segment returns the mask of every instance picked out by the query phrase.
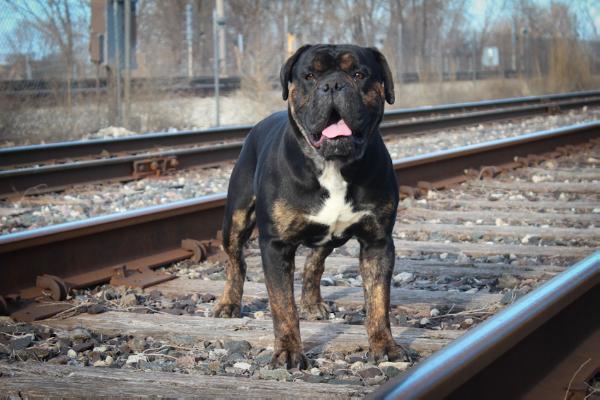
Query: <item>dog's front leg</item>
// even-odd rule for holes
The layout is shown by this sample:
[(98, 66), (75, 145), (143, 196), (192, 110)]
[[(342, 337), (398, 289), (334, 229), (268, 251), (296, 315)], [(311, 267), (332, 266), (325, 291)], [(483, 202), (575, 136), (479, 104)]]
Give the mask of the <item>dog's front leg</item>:
[(274, 351), (272, 365), (284, 365), (289, 369), (297, 367), (303, 369), (308, 368), (308, 362), (302, 350), (298, 314), (295, 302), (293, 281), (294, 275), (294, 258), (297, 247), (276, 239), (265, 239), (261, 238), (260, 243), (263, 267), (273, 321), (275, 338)]
[(361, 246), (360, 255), (360, 271), (363, 279), (366, 315), (366, 327), (370, 344), (369, 357), (372, 361), (379, 361), (387, 355), (389, 360), (396, 360), (405, 356), (405, 352), (402, 347), (396, 344), (391, 333), (389, 317), (390, 295), (390, 286), (395, 257), (393, 240), (390, 236), (385, 239), (373, 242), (360, 241)]
[(303, 285), (300, 306), (300, 314), (305, 318), (309, 320), (328, 319), (329, 314), (329, 310), (323, 300), (321, 295), (320, 286), (321, 278), (324, 271), (324, 265), (326, 257), (333, 251), (333, 247), (319, 247), (312, 250), (306, 260), (303, 273)]

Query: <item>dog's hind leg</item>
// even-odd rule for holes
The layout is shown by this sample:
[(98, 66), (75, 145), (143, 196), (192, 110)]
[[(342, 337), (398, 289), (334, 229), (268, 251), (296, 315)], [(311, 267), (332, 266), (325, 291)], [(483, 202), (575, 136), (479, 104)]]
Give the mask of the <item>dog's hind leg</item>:
[(300, 305), (300, 315), (304, 318), (310, 320), (315, 320), (328, 319), (329, 315), (329, 311), (321, 296), (320, 287), (320, 283), (324, 268), (324, 263), (327, 256), (333, 251), (333, 247), (319, 247), (312, 250), (306, 260), (303, 272), (303, 283), (301, 300)]
[(232, 173), (228, 190), (228, 196), (223, 226), (223, 247), (228, 257), (228, 262), (226, 267), (227, 277), (224, 292), (214, 310), (214, 316), (226, 318), (241, 316), (241, 304), (246, 271), (246, 265), (243, 255), (244, 246), (250, 237), (256, 224), (255, 207), (255, 197), (252, 184), (256, 163), (253, 153), (246, 148), (248, 143), (246, 143)]

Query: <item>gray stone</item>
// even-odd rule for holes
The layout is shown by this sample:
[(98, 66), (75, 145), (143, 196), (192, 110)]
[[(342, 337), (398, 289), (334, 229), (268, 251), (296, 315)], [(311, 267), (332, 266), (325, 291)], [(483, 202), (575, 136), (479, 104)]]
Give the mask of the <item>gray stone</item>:
[(378, 376), (382, 374), (382, 372), (379, 368), (375, 367), (371, 366), (373, 367), (368, 367), (357, 371), (357, 374), (361, 376), (363, 379), (372, 378)]
[(385, 381), (386, 380), (386, 376), (384, 375), (379, 375), (374, 377), (365, 379), (365, 383), (370, 386), (378, 385)]
[(393, 277), (393, 281), (398, 284), (401, 284), (408, 283), (414, 280), (415, 278), (414, 274), (410, 272), (405, 271), (398, 274)]
[(330, 277), (323, 277), (320, 282), (322, 286), (335, 286), (335, 282), (336, 283), (334, 279)]
[(103, 313), (107, 311), (107, 307), (103, 305), (97, 304), (93, 304), (87, 307), (87, 313), (92, 314), (98, 314)]
[(339, 369), (335, 369), (333, 372), (333, 375), (338, 376), (342, 376), (350, 374), (350, 372), (348, 369), (340, 368)]
[(357, 361), (353, 363), (352, 363), (350, 367), (350, 370), (355, 373), (364, 368), (365, 368), (365, 363), (361, 361)]
[(93, 348), (95, 344), (94, 341), (90, 340), (81, 343), (73, 345), (73, 350), (78, 353), (81, 352), (92, 349)]
[(161, 302), (161, 307), (165, 309), (172, 309), (174, 305), (173, 301), (171, 301), (167, 299), (162, 299)]
[(101, 353), (105, 353), (107, 350), (107, 346), (103, 345), (102, 346), (94, 347), (93, 350), (94, 352)]
[(207, 293), (201, 295), (201, 299), (203, 303), (206, 303), (214, 301), (216, 298), (213, 294)]
[(260, 366), (264, 366), (268, 364), (271, 360), (273, 356), (273, 351), (267, 350), (263, 350), (262, 352), (258, 354), (255, 358), (255, 362)]
[(68, 363), (69, 359), (70, 358), (66, 355), (58, 355), (58, 356), (53, 358), (48, 361), (48, 364), (64, 365)]
[(233, 366), (234, 368), (243, 371), (249, 371), (252, 365), (246, 362), (236, 362)]
[(136, 365), (142, 362), (142, 361), (147, 362), (147, 359), (145, 355), (143, 354), (131, 354), (133, 355), (129, 355), (126, 361), (126, 364), (129, 365)]
[(393, 377), (397, 375), (401, 372), (409, 368), (411, 364), (408, 362), (394, 362), (386, 361), (378, 364), (378, 367), (383, 371), (385, 375), (389, 377)]
[(329, 384), (334, 384), (353, 385), (362, 385), (362, 381), (360, 377), (354, 376), (345, 376), (343, 377), (339, 377), (339, 378), (328, 381)]
[(510, 290), (504, 294), (501, 300), (501, 304), (507, 305), (512, 303), (522, 297), (527, 293), (525, 290)]
[(392, 366), (386, 366), (381, 368), (382, 372), (389, 378), (392, 378), (400, 374), (401, 372), (400, 370)]
[(363, 362), (366, 360), (365, 354), (363, 353), (354, 353), (347, 356), (346, 355), (345, 361), (346, 361), (351, 364), (352, 364), (358, 361)]
[(209, 359), (214, 360), (216, 360), (226, 356), (227, 354), (227, 350), (219, 348), (220, 349), (214, 349), (209, 352)]
[(322, 383), (326, 381), (326, 378), (322, 376), (318, 375), (308, 374), (304, 374), (299, 378), (302, 380), (309, 383)]
[(239, 353), (233, 353), (228, 356), (227, 359), (229, 362), (234, 363), (241, 361), (243, 361), (246, 359), (245, 356)]
[(16, 351), (24, 349), (31, 345), (34, 339), (34, 337), (32, 334), (29, 334), (16, 338), (11, 339), (8, 344), (10, 349), (13, 351)]
[(84, 341), (91, 338), (91, 334), (85, 329), (81, 328), (77, 328), (70, 332), (69, 333), (69, 339), (73, 341)]
[(265, 379), (275, 380), (282, 381), (287, 381), (292, 375), (285, 369), (273, 369), (261, 368), (258, 372), (260, 378)]
[(230, 354), (235, 353), (241, 353), (239, 354), (247, 353), (251, 348), (252, 347), (250, 343), (244, 340), (227, 340), (229, 341), (224, 341), (223, 346)]

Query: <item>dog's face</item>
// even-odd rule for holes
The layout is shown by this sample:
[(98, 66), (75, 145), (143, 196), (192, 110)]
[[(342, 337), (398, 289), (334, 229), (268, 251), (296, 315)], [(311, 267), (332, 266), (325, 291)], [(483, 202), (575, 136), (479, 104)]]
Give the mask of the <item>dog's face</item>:
[(362, 157), (368, 141), (382, 119), (385, 100), (391, 105), (394, 101), (394, 90), (391, 72), (385, 58), (378, 50), (351, 45), (304, 45), (282, 67), (280, 77), (283, 89), (283, 100), (289, 99), (289, 108), (292, 118), (307, 145), (302, 146), (327, 160), (351, 161)]

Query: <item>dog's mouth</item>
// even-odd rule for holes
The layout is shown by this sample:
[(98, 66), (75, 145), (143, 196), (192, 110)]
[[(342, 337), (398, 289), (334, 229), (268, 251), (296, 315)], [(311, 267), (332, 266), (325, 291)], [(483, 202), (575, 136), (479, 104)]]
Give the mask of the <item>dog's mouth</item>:
[(332, 110), (323, 130), (311, 133), (309, 137), (311, 143), (315, 148), (320, 148), (324, 141), (325, 140), (333, 140), (340, 137), (352, 136), (352, 132), (350, 128), (336, 110)]

